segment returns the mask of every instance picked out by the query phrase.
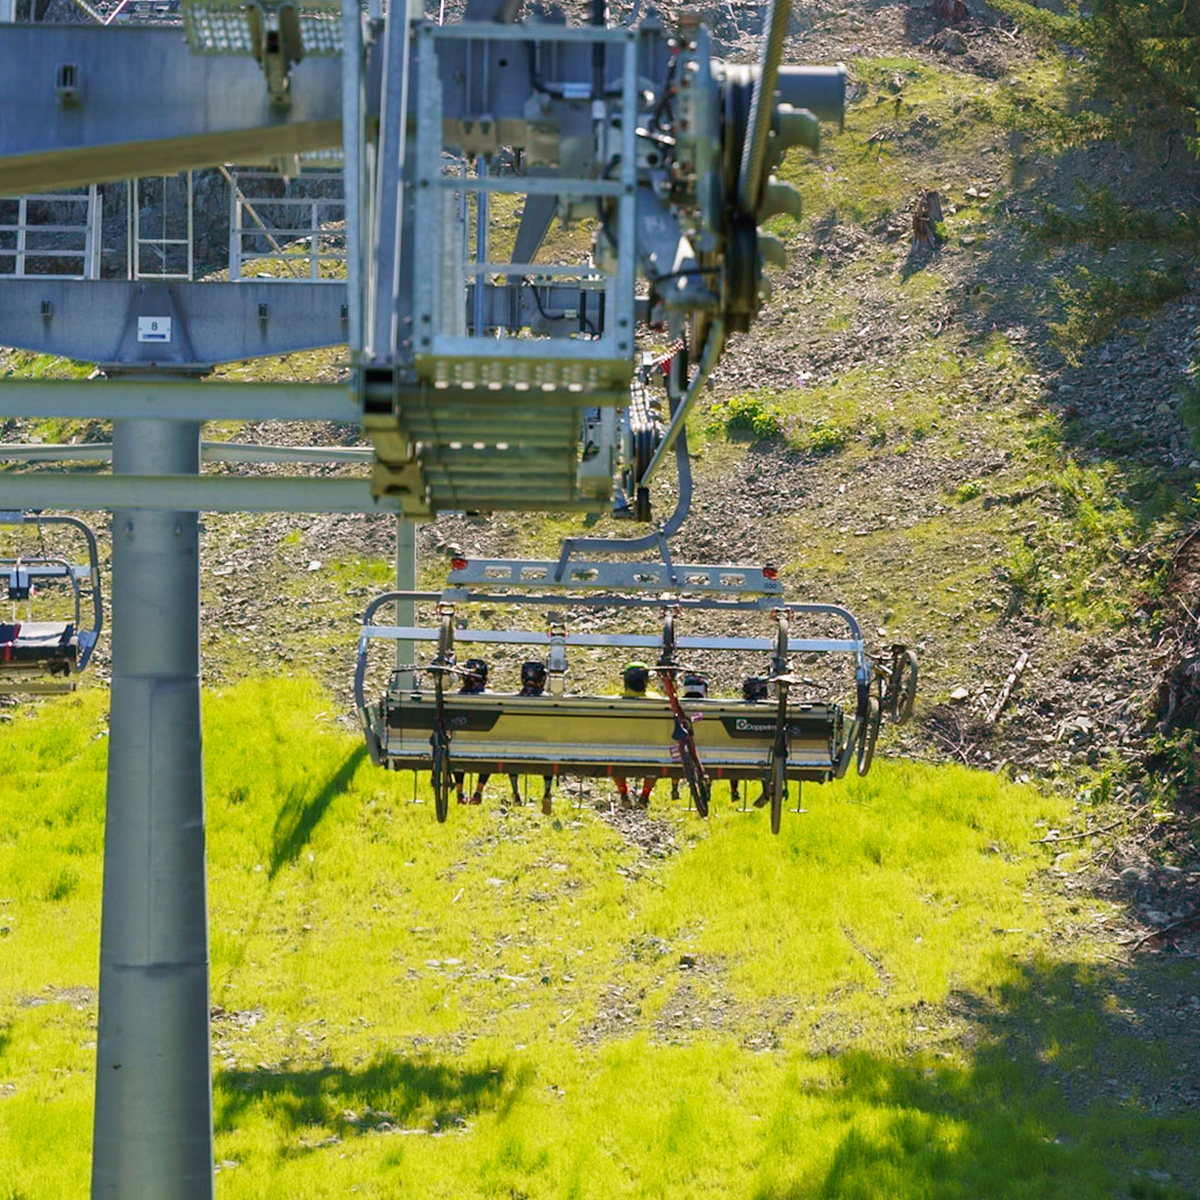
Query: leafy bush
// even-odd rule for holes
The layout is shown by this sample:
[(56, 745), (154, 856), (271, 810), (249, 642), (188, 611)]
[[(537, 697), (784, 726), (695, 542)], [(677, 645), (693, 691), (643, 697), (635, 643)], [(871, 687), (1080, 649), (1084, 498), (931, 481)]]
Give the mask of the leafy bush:
[(1194, 445), (1200, 450), (1200, 387), (1193, 379), (1182, 389), (1181, 400), (1178, 410), (1179, 417), (1190, 430)]
[(1041, 573), (1041, 561), (1039, 555), (1029, 547), (1023, 544), (1015, 544), (1004, 565), (1008, 581), (1014, 592), (1023, 598), (1036, 603), (1042, 598)]
[(814, 454), (828, 454), (837, 452), (844, 448), (848, 442), (850, 436), (848, 432), (840, 426), (824, 424), (821, 420), (814, 425), (808, 439), (808, 447)]
[(1177, 266), (1162, 270), (1155, 268), (1135, 269), (1122, 278), (1101, 274), (1079, 265), (1072, 280), (1060, 278), (1053, 281), (1063, 305), (1065, 320), (1048, 324), (1057, 346), (1068, 362), (1077, 363), (1079, 347), (1101, 342), (1123, 317), (1149, 315), (1163, 304), (1182, 295), (1188, 286), (1182, 271)]
[(779, 437), (782, 431), (781, 417), (778, 408), (765, 402), (756, 395), (747, 393), (733, 397), (726, 401), (715, 404), (711, 410), (709, 425), (711, 430), (728, 434), (749, 434), (758, 440), (769, 440)]
[(1090, 241), (1098, 250), (1105, 250), (1115, 244), (1126, 241), (1179, 243), (1193, 245), (1200, 240), (1200, 214), (1180, 211), (1165, 214), (1121, 204), (1107, 186), (1092, 189), (1082, 181), (1076, 181), (1075, 190), (1083, 206), (1083, 212), (1068, 212), (1035, 198), (1034, 205), (1039, 220), (1025, 224), (1027, 230), (1048, 243), (1059, 244), (1077, 241)]
[[(1025, 0), (993, 0), (994, 7), (1018, 20), (1025, 29), (1051, 44), (1069, 46), (1082, 53), (1082, 68), (1091, 99), (1101, 103), (1078, 108), (1077, 119), (1086, 124), (1102, 113), (1110, 135), (1143, 136), (1148, 128), (1173, 128), (1183, 121), (1195, 129), (1200, 128), (1200, 60), (1191, 50), (1196, 31), (1194, 10), (1179, 0), (1090, 0), (1085, 9), (1079, 0), (1065, 0), (1065, 12), (1053, 13)], [(1200, 137), (1188, 139), (1192, 153), (1200, 152)]]
[(954, 490), (954, 496), (957, 501), (964, 503), (980, 496), (985, 490), (985, 486), (981, 480), (971, 480), (961, 484)]

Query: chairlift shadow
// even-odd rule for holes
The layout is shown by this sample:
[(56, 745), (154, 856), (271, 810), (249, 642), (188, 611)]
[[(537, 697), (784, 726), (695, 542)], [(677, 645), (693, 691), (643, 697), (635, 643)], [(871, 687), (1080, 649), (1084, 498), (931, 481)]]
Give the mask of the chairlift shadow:
[(336, 1066), (302, 1069), (217, 1071), (214, 1082), (214, 1129), (219, 1135), (237, 1128), (249, 1110), (260, 1107), (270, 1120), (280, 1123), (288, 1132), (304, 1129), (344, 1138), (373, 1132), (382, 1121), (402, 1128), (414, 1121), (428, 1131), (445, 1130), (484, 1110), (505, 1116), (533, 1076), (528, 1066), (512, 1073), (505, 1065), (461, 1068), (428, 1058), (414, 1060), (395, 1054), (380, 1054), (359, 1070)]
[[(830, 1072), (780, 1098), (780, 1117), (810, 1095), (838, 1095), (845, 1126), (821, 1178), (778, 1179), (755, 1190), (754, 1200), (886, 1195), (894, 1200), (985, 1195), (997, 1200), (1035, 1195), (1050, 1200), (1087, 1195), (1190, 1196), (1197, 1181), (1195, 1147), (1200, 1125), (1196, 1110), (1199, 1039), (1179, 1016), (1179, 1003), (1194, 986), (1188, 960), (1159, 954), (1121, 963), (1029, 961), (993, 993), (953, 992), (942, 1005), (911, 1009), (917, 1043), (923, 1026), (945, 1029), (902, 1057), (829, 1046)], [(1144, 1011), (1148, 1002), (1175, 1013), (1177, 1018), (1166, 1045), (1146, 1035)], [(1170, 1174), (1171, 1188), (1153, 1187), (1147, 1167)], [(957, 1060), (941, 1052), (950, 1030), (962, 1052)]]
[(347, 790), (354, 776), (367, 755), (366, 744), (360, 744), (349, 754), (344, 762), (315, 795), (308, 798), (306, 788), (294, 788), (285, 800), (277, 815), (274, 828), (269, 877), (273, 879), (283, 865), (295, 859), (307, 844), (332, 801)]

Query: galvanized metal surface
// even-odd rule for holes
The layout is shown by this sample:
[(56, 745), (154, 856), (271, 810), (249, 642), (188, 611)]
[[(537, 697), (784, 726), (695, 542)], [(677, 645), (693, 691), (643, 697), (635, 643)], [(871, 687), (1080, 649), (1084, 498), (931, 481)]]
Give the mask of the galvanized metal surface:
[[(306, 59), (294, 68), (293, 106), (285, 114), (270, 104), (259, 66), (251, 58), (195, 56), (174, 29), (105, 29), (96, 25), (0, 25), (0, 195), (17, 195), (229, 162), (266, 162), (278, 156), (341, 145), (341, 62), (331, 57)], [(70, 108), (55, 102), (54, 83), (60, 64), (80, 64), (80, 103)], [(153, 104), (129, 104), (131, 79), (143, 95), (155, 97)]]
[(219, 383), (186, 378), (150, 380), (0, 380), (0, 417), (58, 417), (99, 420), (150, 417), (185, 420), (276, 420), (331, 421), (357, 425), (359, 412), (345, 385), (327, 384)]
[[(635, 634), (568, 633), (554, 636), (547, 631), (474, 629), (467, 627), (455, 630), (455, 643), (545, 646), (551, 644), (555, 636), (564, 636), (568, 646), (662, 649), (662, 638), (655, 635)], [(775, 638), (696, 636), (680, 635), (674, 640), (677, 648), (699, 650), (773, 652), (776, 646)], [(361, 636), (365, 638), (437, 643), (439, 630), (418, 626), (391, 626), (372, 625), (363, 627)], [(860, 653), (864, 647), (861, 640), (789, 637), (788, 650), (793, 653)]]
[[(71, 281), (60, 278), (0, 279), (0, 344), (92, 363), (185, 368), (336, 345), (346, 341), (349, 327), (344, 319), (347, 297), (345, 281), (283, 285), (276, 282), (207, 283), (178, 281), (168, 283), (117, 280)], [(166, 339), (159, 341), (139, 341), (138, 321), (164, 317), (172, 322)], [(0, 390), (21, 386), (26, 380), (0, 380)], [(240, 384), (252, 405), (256, 384)], [(348, 419), (358, 421), (357, 408), (347, 400)], [(296, 384), (298, 391), (312, 385)]]
[[(784, 588), (777, 578), (769, 577), (760, 566), (730, 564), (720, 565), (698, 564), (674, 565), (662, 562), (582, 560), (569, 561), (505, 560), (469, 558), (464, 566), (452, 568), (447, 577), (448, 587), (528, 588), (551, 585), (589, 590), (670, 592), (674, 590), (699, 593), (716, 593), (730, 596), (767, 595), (782, 597)], [(588, 547), (594, 551), (604, 551), (604, 539), (592, 539)], [(618, 541), (616, 549), (625, 549)]]
[[(211, 1200), (214, 1189), (204, 808), (199, 687), (199, 547), (197, 515), (177, 510), (160, 512), (116, 511), (113, 520), (113, 656), (109, 742), (92, 1185), (92, 1200), (125, 1200), (132, 1196)], [(114, 430), (117, 471), (185, 477), (199, 468), (198, 422), (121, 421)]]

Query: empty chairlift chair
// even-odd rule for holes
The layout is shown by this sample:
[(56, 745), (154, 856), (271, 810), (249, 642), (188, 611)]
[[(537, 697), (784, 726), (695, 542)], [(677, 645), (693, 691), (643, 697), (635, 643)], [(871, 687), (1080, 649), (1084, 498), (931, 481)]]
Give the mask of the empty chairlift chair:
[[(5, 584), (11, 611), (0, 616), (0, 693), (62, 693), (74, 690), (79, 674), (88, 666), (102, 626), (102, 605), (96, 537), (88, 526), (74, 517), (6, 512), (0, 513), (1, 526), (37, 526), (40, 541), (36, 552), (0, 557), (0, 580)], [(43, 540), (45, 526), (68, 526), (82, 534), (89, 554), (86, 563), (76, 563), (48, 551)]]

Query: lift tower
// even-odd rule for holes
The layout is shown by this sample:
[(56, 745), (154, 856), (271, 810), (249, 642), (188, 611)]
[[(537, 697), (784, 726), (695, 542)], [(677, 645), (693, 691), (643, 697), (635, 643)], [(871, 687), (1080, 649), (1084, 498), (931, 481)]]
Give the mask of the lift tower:
[[(789, 146), (816, 148), (818, 121), (841, 118), (843, 69), (781, 67), (788, 2), (774, 0), (758, 65), (723, 63), (704, 24), (686, 15), (670, 30), (652, 15), (613, 27), (598, 3), (587, 26), (523, 17), (520, 0), (468, 0), (461, 22), (442, 25), (402, 6), (352, 0), (179, 0), (179, 28), (0, 24), (0, 198), (196, 169), (267, 165), (295, 177), (307, 155), (339, 157), (344, 181), (345, 278), (296, 282), (25, 278), (0, 276), (0, 343), (96, 362), (105, 380), (0, 382), (0, 415), (113, 420), (112, 473), (0, 472), (0, 509), (108, 509), (114, 516), (113, 672), (93, 1196), (210, 1198), (213, 1190), (203, 800), (199, 708), (198, 511), (388, 511), (416, 520), (447, 510), (602, 510), (618, 496), (649, 520), (651, 480), (673, 451), (682, 455), (687, 414), (730, 334), (749, 328), (770, 286), (763, 271), (783, 250), (758, 224), (776, 212), (798, 213), (798, 195), (770, 173)], [(215, 474), (201, 471), (206, 420), (358, 421), (370, 441), (371, 474)], [(213, 364), (344, 342), (349, 348), (349, 381), (335, 386), (223, 384), (203, 380)], [(630, 391), (641, 328), (684, 348), (666, 414), (649, 414)], [(588, 230), (588, 261), (553, 262), (542, 246), (554, 217)], [(498, 214), (521, 212), (511, 252), (495, 253)], [(244, 447), (239, 461), (279, 461), (284, 451)], [(312, 458), (345, 463), (332, 448), (312, 447)]]

